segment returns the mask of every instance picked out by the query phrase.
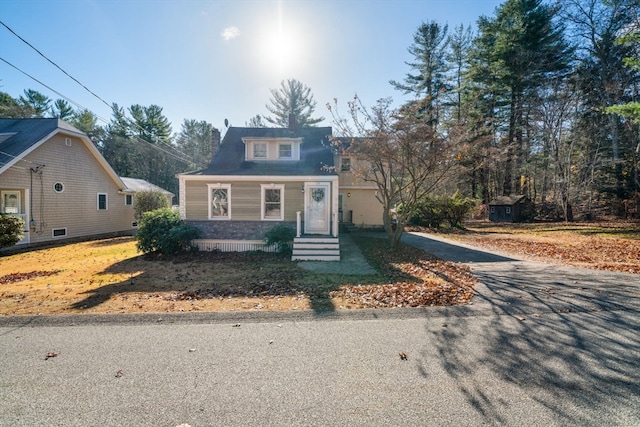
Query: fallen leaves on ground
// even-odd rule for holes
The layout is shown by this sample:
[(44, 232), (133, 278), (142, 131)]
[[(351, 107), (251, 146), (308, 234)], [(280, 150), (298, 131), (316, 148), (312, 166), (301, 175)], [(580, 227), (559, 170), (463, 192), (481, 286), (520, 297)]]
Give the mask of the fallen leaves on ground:
[[(461, 241), (481, 248), (498, 251), (506, 255), (537, 259), (549, 263), (570, 265), (599, 270), (612, 271), (627, 273), (640, 274), (640, 238), (635, 237), (639, 234), (638, 224), (606, 223), (576, 223), (560, 224), (556, 223), (510, 224), (470, 223), (467, 230), (458, 230), (445, 232), (445, 237)], [(410, 230), (431, 233), (435, 231), (419, 227), (412, 227)], [(619, 237), (621, 235), (629, 235), (629, 238)]]
[(444, 261), (413, 247), (401, 244), (395, 251), (391, 252), (384, 245), (374, 244), (361, 236), (355, 239), (369, 259), (374, 261), (384, 276), (397, 279), (391, 283), (370, 285), (341, 286), (338, 290), (330, 292), (333, 298), (339, 297), (363, 307), (377, 308), (396, 307), (413, 307), (459, 305), (468, 303), (473, 295), (476, 282), (469, 267), (456, 263)]
[(9, 284), (38, 277), (44, 277), (54, 275), (60, 272), (62, 270), (54, 270), (52, 271), (35, 271), (20, 273), (13, 273), (5, 275), (0, 277), (0, 284)]

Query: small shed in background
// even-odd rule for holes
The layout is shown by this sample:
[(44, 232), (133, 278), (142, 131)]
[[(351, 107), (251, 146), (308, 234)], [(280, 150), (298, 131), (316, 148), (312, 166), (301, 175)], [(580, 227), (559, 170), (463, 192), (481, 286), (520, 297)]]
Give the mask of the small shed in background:
[(532, 204), (526, 196), (521, 195), (519, 196), (501, 196), (489, 203), (489, 220), (492, 222), (521, 222), (530, 218)]

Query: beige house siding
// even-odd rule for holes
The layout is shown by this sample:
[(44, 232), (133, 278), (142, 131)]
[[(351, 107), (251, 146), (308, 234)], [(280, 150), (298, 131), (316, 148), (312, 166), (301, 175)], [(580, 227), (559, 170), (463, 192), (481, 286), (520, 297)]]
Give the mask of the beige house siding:
[[(36, 221), (35, 231), (30, 232), (30, 244), (65, 238), (72, 238), (118, 232), (132, 231), (133, 213), (132, 206), (125, 205), (125, 196), (121, 194), (118, 185), (89, 150), (82, 139), (58, 133), (26, 156), (19, 162), (0, 176), (0, 189), (15, 188), (22, 189), (22, 210), (26, 213), (26, 204), (31, 203), (32, 218)], [(107, 194), (107, 211), (98, 211), (98, 192)], [(54, 238), (52, 234), (53, 229), (65, 229), (66, 235)], [(63, 192), (55, 192), (54, 183), (61, 183), (64, 187)], [(31, 173), (30, 168), (44, 165), (38, 173)], [(25, 200), (31, 188), (30, 200)]]
[[(349, 156), (351, 164), (351, 171), (341, 171), (342, 155), (336, 155), (334, 160), (339, 174), (339, 191), (342, 195), (343, 205), (343, 220), (347, 222), (350, 218), (353, 224), (360, 227), (377, 227), (383, 225), (383, 210), (382, 205), (375, 197), (375, 193), (377, 188), (374, 183), (366, 181), (353, 172), (364, 168), (363, 162)], [(351, 211), (351, 217), (349, 217), (349, 211)]]
[(340, 188), (340, 194), (342, 194), (343, 206), (343, 220), (349, 221), (349, 211), (351, 211), (351, 222), (358, 227), (375, 227), (383, 225), (383, 209), (382, 205), (375, 197), (375, 190), (371, 189), (367, 189), (347, 188)]
[(261, 220), (261, 184), (267, 184), (284, 185), (284, 205), (285, 209), (284, 216), (284, 221), (296, 221), (296, 211), (302, 211), (304, 207), (304, 195), (301, 190), (303, 182), (289, 182), (283, 183), (275, 181), (261, 182), (234, 182), (230, 180), (211, 181), (199, 180), (195, 181), (185, 180), (185, 220), (208, 220), (208, 184), (231, 184), (231, 220), (246, 221)]

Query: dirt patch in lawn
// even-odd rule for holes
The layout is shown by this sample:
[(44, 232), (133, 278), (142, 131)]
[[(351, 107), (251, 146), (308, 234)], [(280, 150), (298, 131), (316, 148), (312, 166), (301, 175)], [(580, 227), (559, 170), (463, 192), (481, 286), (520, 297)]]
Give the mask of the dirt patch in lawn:
[(308, 310), (324, 311), (370, 307), (397, 307), (465, 304), (472, 298), (475, 281), (467, 267), (439, 260), (420, 250), (405, 245), (393, 253), (387, 252), (385, 239), (353, 235), (354, 240), (361, 248), (370, 263), (378, 268), (379, 274), (358, 276), (309, 272), (298, 267), (289, 257), (265, 253), (223, 253), (207, 252), (191, 253), (165, 259), (138, 254), (133, 238), (121, 238), (84, 242), (0, 256), (0, 315), (56, 314), (61, 313), (118, 313), (263, 310)]
[(499, 224), (479, 221), (466, 223), (466, 230), (440, 230), (436, 231), (423, 228), (412, 228), (417, 231), (440, 234), (444, 237), (463, 242), (480, 248), (494, 250), (507, 255), (550, 263), (569, 265), (592, 269), (640, 274), (640, 224), (636, 222), (564, 223)]

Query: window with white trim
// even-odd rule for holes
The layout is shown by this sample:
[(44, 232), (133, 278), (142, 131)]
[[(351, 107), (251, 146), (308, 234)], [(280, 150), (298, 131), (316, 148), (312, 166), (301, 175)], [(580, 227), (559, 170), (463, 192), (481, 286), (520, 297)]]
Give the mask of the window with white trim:
[(261, 220), (284, 220), (284, 185), (266, 184), (261, 184)]
[(208, 184), (208, 211), (209, 219), (214, 220), (227, 220), (231, 218), (231, 188), (230, 184)]
[(267, 144), (265, 143), (254, 143), (253, 146), (253, 158), (256, 159), (267, 159), (268, 155), (267, 148)]
[(107, 210), (108, 208), (108, 194), (106, 193), (98, 193), (97, 196), (97, 209), (100, 210)]
[(133, 195), (129, 194), (126, 194), (125, 197), (125, 205), (130, 206), (133, 204)]
[(288, 160), (293, 159), (293, 153), (292, 144), (278, 144), (278, 158)]
[(58, 228), (52, 230), (52, 237), (63, 237), (67, 235), (67, 229), (65, 228)]

